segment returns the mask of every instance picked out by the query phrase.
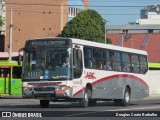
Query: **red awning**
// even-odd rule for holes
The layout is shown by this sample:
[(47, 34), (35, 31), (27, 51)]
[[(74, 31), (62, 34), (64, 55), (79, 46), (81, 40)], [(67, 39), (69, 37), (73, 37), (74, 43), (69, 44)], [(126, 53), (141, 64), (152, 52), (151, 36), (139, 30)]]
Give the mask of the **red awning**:
[[(0, 58), (5, 58), (9, 57), (9, 53), (7, 52), (0, 52)], [(18, 56), (18, 52), (13, 52), (12, 51), (11, 56), (14, 57)]]

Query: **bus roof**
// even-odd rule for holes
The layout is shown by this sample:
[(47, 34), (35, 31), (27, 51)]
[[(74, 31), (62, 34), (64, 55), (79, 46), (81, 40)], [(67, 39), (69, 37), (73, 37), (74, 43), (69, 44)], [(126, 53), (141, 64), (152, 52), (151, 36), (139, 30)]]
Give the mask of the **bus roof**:
[(149, 68), (160, 68), (160, 63), (155, 63), (149, 62), (148, 64)]
[(125, 52), (129, 52), (137, 54), (140, 54), (147, 55), (147, 52), (143, 50), (141, 50), (130, 48), (125, 47), (117, 46), (111, 44), (107, 44), (95, 42), (92, 41), (79, 39), (75, 38), (71, 38), (57, 37), (48, 37), (46, 38), (37, 38), (29, 40), (27, 41), (37, 40), (41, 40), (48, 39), (52, 40), (57, 39), (68, 39), (72, 40), (72, 43), (76, 44), (89, 46), (94, 47), (98, 47), (107, 49), (121, 51)]
[(107, 44), (95, 42), (92, 41), (82, 40), (74, 38), (69, 38), (72, 39), (72, 43), (78, 44), (81, 45), (85, 45), (93, 47), (99, 47), (107, 49), (121, 51), (125, 52), (129, 52), (138, 54), (142, 54), (147, 55), (147, 52), (145, 51), (136, 49), (124, 47), (112, 45), (113, 44)]
[(0, 60), (0, 65), (1, 69), (3, 65), (3, 67), (14, 66), (22, 66), (17, 64), (19, 63), (16, 61), (3, 60)]

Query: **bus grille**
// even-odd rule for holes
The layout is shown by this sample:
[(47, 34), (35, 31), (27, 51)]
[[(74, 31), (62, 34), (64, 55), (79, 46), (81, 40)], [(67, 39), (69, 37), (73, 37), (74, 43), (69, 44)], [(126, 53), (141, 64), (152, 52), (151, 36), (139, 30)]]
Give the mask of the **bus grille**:
[(53, 87), (43, 87), (39, 88), (34, 88), (35, 91), (54, 91), (56, 89)]

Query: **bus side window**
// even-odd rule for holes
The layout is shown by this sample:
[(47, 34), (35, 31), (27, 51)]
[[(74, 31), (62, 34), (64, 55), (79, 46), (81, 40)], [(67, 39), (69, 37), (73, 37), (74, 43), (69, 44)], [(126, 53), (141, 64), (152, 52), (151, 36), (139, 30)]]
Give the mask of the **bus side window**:
[(86, 68), (90, 68), (90, 70), (93, 66), (92, 55), (92, 48), (86, 47), (84, 47), (84, 60), (85, 66)]
[(94, 69), (103, 69), (102, 55), (102, 49), (96, 48), (94, 48), (93, 51), (93, 59), (94, 63), (93, 61), (94, 65)]
[(78, 49), (73, 49), (73, 59), (74, 73), (74, 78), (80, 78), (82, 74), (83, 67), (82, 62), (82, 51)]
[(147, 61), (147, 57), (145, 56), (140, 56), (140, 65), (141, 73), (144, 74), (147, 72), (148, 68)]
[(138, 55), (132, 55), (132, 64), (133, 72), (136, 73), (140, 73), (140, 71), (139, 60)]
[(111, 51), (107, 50), (104, 50), (103, 53), (104, 67), (105, 70), (112, 70), (111, 58), (112, 56), (111, 55)]
[(130, 61), (129, 54), (127, 53), (122, 53), (122, 71), (126, 72), (130, 72)]
[(114, 61), (115, 71), (121, 71), (122, 70), (121, 66), (122, 68), (121, 63), (121, 56), (120, 52), (114, 52)]
[(21, 79), (22, 68), (20, 67), (13, 67), (12, 72), (12, 77), (15, 78)]
[(0, 77), (9, 77), (10, 73), (10, 68), (0, 68)]

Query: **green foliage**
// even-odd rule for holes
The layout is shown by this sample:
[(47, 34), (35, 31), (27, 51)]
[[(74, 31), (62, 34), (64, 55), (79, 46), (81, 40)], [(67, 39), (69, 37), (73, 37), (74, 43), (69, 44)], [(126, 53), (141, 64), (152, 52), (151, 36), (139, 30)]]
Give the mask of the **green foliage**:
[(3, 26), (4, 25), (4, 21), (1, 15), (0, 18), (0, 26)]
[(99, 13), (93, 10), (84, 10), (86, 11), (81, 11), (81, 12), (77, 14), (77, 16), (72, 19), (72, 20), (67, 23), (62, 32), (61, 36), (64, 37), (76, 38), (88, 40), (97, 42), (101, 42), (103, 43), (105, 42), (105, 38), (104, 34), (105, 30), (105, 22), (103, 18), (98, 14)]
[(105, 43), (112, 44), (112, 40), (109, 38), (107, 38), (106, 41), (107, 42)]

